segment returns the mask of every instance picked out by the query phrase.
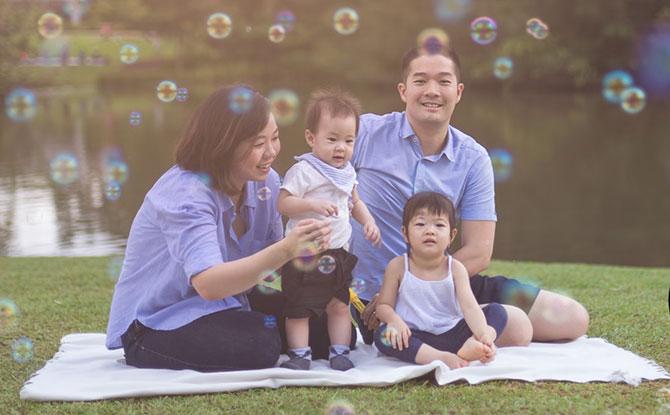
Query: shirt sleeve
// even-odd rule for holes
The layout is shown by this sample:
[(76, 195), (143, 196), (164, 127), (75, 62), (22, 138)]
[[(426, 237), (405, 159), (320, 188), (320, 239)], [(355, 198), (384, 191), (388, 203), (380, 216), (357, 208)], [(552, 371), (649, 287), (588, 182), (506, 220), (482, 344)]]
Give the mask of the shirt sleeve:
[(281, 189), (285, 189), (293, 195), (302, 198), (308, 189), (306, 188), (309, 181), (307, 174), (303, 165), (304, 162), (298, 162), (291, 167), (285, 174), (283, 184), (281, 185)]
[(189, 285), (191, 277), (215, 265), (223, 262), (222, 254), (217, 235), (217, 223), (213, 201), (199, 200), (204, 198), (198, 195), (206, 192), (194, 192), (182, 203), (171, 206), (162, 206), (157, 208), (157, 221), (166, 241), (168, 251), (172, 258), (183, 266)]
[(497, 221), (497, 217), (495, 209), (494, 175), (491, 160), (487, 155), (482, 155), (474, 163), (467, 175), (464, 194), (461, 200), (460, 215), (460, 220), (476, 220)]
[(359, 128), (357, 136), (355, 141), (354, 150), (350, 162), (356, 171), (360, 167), (360, 163), (363, 158), (363, 154), (367, 145), (369, 129), (367, 123), (367, 119), (364, 115), (360, 117), (359, 124)]

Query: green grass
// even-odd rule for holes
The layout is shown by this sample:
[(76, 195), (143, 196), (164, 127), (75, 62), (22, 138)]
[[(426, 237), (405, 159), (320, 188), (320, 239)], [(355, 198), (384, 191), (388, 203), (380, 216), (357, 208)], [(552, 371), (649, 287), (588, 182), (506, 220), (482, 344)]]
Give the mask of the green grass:
[[(670, 397), (658, 391), (670, 387), (670, 382), (644, 382), (638, 387), (621, 384), (599, 383), (580, 384), (556, 382), (527, 383), (512, 381), (496, 381), (473, 386), (466, 384), (437, 386), (424, 378), (385, 388), (357, 387), (336, 388), (296, 387), (189, 396), (177, 396), (70, 403), (48, 403), (24, 402), (19, 399), (19, 390), (32, 373), (41, 368), (56, 353), (62, 335), (77, 332), (104, 332), (114, 283), (107, 275), (108, 258), (0, 258), (0, 297), (13, 300), (21, 312), (15, 325), (0, 332), (0, 414), (132, 414), (138, 413), (163, 414), (322, 414), (326, 405), (336, 400), (348, 401), (358, 414), (500, 414), (513, 413), (536, 414), (660, 414), (664, 403), (670, 404)], [(670, 318), (668, 312), (668, 290), (670, 283), (670, 269), (627, 268), (605, 266), (494, 261), (488, 273), (518, 276), (533, 280), (544, 288), (568, 293), (586, 306), (592, 316), (588, 336), (600, 337), (655, 361), (666, 368), (670, 367)], [(35, 358), (22, 365), (11, 358), (11, 345), (18, 337), (29, 337), (34, 344)]]

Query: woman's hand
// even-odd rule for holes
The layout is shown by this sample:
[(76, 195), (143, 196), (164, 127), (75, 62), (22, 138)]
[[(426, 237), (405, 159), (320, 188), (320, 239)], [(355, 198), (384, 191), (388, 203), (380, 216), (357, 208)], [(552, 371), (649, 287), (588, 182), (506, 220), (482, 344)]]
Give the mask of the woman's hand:
[(332, 230), (329, 220), (304, 219), (298, 222), (289, 235), (285, 239), (291, 252), (292, 258), (297, 256), (300, 248), (311, 245), (321, 252), (329, 248), (330, 244), (330, 237)]
[(376, 305), (379, 295), (378, 293), (374, 295), (361, 314), (361, 318), (363, 322), (370, 330), (374, 330), (377, 324), (378, 320), (376, 316)]

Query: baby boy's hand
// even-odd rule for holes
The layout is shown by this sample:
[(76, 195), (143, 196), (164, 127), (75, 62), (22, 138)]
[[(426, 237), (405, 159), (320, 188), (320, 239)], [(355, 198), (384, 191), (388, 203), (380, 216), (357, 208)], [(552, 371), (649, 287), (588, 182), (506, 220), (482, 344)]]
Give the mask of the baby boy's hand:
[(328, 200), (318, 199), (311, 199), (312, 211), (316, 213), (327, 217), (332, 216), (338, 216), (338, 211), (337, 206), (332, 202)]
[(373, 222), (368, 222), (363, 229), (365, 236), (367, 240), (371, 241), (372, 245), (380, 248), (382, 242), (380, 232), (378, 226)]

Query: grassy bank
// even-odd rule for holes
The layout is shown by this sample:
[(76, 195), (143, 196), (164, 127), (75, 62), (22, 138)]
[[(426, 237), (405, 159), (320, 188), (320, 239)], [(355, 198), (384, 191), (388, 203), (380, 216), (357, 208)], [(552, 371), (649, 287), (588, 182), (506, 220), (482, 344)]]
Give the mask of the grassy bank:
[[(77, 332), (104, 332), (114, 283), (108, 275), (108, 258), (0, 258), (0, 298), (9, 298), (17, 305), (20, 314), (16, 325), (0, 331), (0, 413), (7, 414), (128, 414), (134, 413), (178, 414), (322, 414), (326, 405), (333, 400), (347, 400), (359, 414), (459, 414), (463, 413), (598, 414), (660, 413), (662, 404), (670, 402), (670, 397), (658, 391), (670, 387), (670, 382), (644, 382), (638, 387), (620, 384), (581, 384), (550, 382), (526, 383), (511, 381), (497, 381), (474, 386), (465, 384), (437, 386), (427, 380), (416, 380), (386, 388), (286, 388), (191, 396), (176, 396), (80, 403), (38, 403), (20, 401), (19, 391), (23, 383), (56, 353), (62, 335)], [(549, 264), (494, 261), (488, 272), (517, 276), (534, 281), (544, 288), (567, 293), (585, 305), (592, 317), (588, 336), (600, 337), (655, 361), (666, 368), (670, 367), (670, 318), (668, 312), (668, 288), (670, 284), (670, 269), (631, 268), (569, 264)], [(11, 344), (20, 337), (27, 337), (34, 343), (35, 357), (26, 363), (19, 363), (12, 358)]]

